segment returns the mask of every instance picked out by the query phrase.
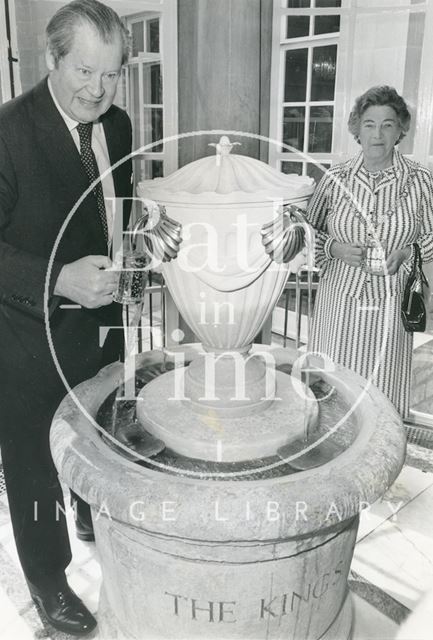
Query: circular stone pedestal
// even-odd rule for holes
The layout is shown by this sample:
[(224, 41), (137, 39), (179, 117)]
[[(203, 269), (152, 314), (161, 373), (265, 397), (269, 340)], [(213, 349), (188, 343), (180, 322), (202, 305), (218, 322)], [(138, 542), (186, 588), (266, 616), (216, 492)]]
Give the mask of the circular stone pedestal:
[[(99, 618), (101, 638), (131, 638), (137, 640), (222, 640), (287, 640), (349, 640), (352, 620), (347, 580), (355, 542), (360, 505), (374, 502), (392, 484), (404, 462), (405, 438), (402, 423), (389, 401), (374, 387), (365, 389), (365, 380), (343, 368), (320, 374), (352, 408), (351, 421), (341, 421), (340, 429), (348, 431), (347, 448), (335, 459), (311, 470), (268, 477), (240, 472), (208, 474), (148, 461), (147, 466), (136, 465), (111, 449), (101, 438), (92, 421), (103, 401), (116, 389), (124, 376), (121, 364), (110, 365), (74, 390), (79, 407), (70, 396), (64, 400), (56, 414), (51, 431), (52, 456), (62, 479), (92, 507), (97, 547), (103, 573), (103, 588)], [(136, 366), (151, 366), (162, 355), (153, 353), (140, 355)], [(283, 362), (289, 354), (279, 349), (275, 357)]]
[[(276, 379), (275, 396), (268, 404), (257, 408), (256, 412), (234, 417), (234, 409), (228, 409), (230, 415), (226, 416), (226, 407), (220, 409), (208, 407), (207, 413), (197, 411), (194, 405), (185, 398), (179, 401), (176, 391), (183, 388), (182, 381), (186, 370), (182, 368), (164, 374), (147, 384), (140, 393), (137, 405), (137, 417), (146, 430), (165, 443), (167, 447), (185, 456), (207, 460), (222, 461), (239, 461), (265, 457), (275, 455), (279, 448), (303, 437), (308, 425), (317, 421), (318, 407), (313, 394), (298, 380), (296, 389), (292, 384), (291, 376), (281, 372), (272, 372)], [(240, 413), (246, 409), (241, 406)]]
[[(168, 540), (152, 535), (143, 538), (142, 532), (133, 532), (125, 526), (110, 531), (110, 525), (105, 519), (99, 528), (98, 545), (103, 544), (104, 587), (98, 619), (102, 638), (130, 637), (142, 640), (175, 640), (244, 638), (248, 640), (275, 638), (301, 640), (346, 640), (350, 635), (352, 621), (350, 596), (347, 589), (347, 578), (359, 520), (355, 518), (339, 526), (332, 527), (325, 534), (311, 537), (300, 548), (297, 540), (270, 541), (259, 546), (226, 541), (224, 545), (183, 539)], [(140, 603), (131, 596), (131, 589), (124, 589), (129, 582), (142, 597)]]

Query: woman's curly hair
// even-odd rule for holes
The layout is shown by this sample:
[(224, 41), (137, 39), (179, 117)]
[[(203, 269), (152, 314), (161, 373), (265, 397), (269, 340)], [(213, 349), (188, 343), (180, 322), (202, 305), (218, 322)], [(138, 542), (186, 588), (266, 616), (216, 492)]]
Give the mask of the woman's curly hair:
[(349, 131), (354, 136), (356, 141), (359, 142), (360, 123), (363, 115), (368, 108), (372, 106), (389, 106), (395, 111), (401, 131), (400, 135), (396, 143), (399, 143), (409, 130), (411, 120), (411, 116), (405, 101), (397, 92), (394, 88), (386, 85), (372, 87), (357, 98), (350, 114), (348, 122)]

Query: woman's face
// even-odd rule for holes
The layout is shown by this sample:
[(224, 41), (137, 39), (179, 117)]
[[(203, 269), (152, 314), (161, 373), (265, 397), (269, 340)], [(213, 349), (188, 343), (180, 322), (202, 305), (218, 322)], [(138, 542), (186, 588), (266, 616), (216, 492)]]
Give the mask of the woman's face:
[(373, 164), (379, 168), (385, 168), (392, 163), (392, 159), (393, 149), (401, 133), (401, 128), (396, 113), (392, 107), (388, 106), (369, 106), (361, 117), (359, 138), (363, 151), (365, 160)]

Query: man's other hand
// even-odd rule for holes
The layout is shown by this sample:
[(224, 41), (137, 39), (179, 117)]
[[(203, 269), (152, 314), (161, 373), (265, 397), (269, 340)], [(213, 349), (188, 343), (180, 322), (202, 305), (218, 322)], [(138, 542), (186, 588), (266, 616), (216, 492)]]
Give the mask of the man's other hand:
[(112, 295), (117, 286), (119, 272), (111, 270), (112, 262), (108, 257), (100, 255), (94, 256), (87, 256), (71, 263), (64, 265), (58, 277), (54, 290), (54, 294), (68, 299), (87, 308), (96, 308), (110, 304), (113, 300)]

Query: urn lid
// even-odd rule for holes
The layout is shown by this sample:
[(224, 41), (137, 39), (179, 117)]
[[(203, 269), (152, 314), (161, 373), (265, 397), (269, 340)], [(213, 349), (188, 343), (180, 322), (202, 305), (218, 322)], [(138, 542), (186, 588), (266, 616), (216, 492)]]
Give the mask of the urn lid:
[(223, 136), (217, 144), (211, 145), (216, 147), (216, 155), (200, 159), (190, 163), (166, 177), (141, 182), (138, 186), (139, 195), (162, 203), (207, 205), (224, 204), (261, 203), (272, 201), (285, 202), (295, 202), (311, 195), (314, 187), (314, 179), (303, 176), (284, 174), (263, 162), (243, 155), (231, 153), (232, 148), (240, 143), (231, 143), (228, 137)]

